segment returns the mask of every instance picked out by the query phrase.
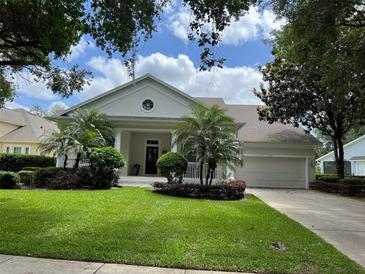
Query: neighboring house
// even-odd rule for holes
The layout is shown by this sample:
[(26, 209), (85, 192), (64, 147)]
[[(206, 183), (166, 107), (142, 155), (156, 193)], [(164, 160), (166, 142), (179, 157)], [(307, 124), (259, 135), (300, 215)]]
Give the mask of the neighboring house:
[(5, 153), (14, 153), (39, 155), (38, 146), (43, 136), (57, 129), (57, 125), (53, 122), (33, 114), (23, 109), (14, 109), (0, 108), (0, 152)]
[[(364, 135), (344, 145), (345, 175), (365, 176), (365, 135)], [(335, 161), (334, 152), (332, 151), (315, 160), (319, 162), (321, 173), (325, 173), (336, 174), (336, 166)]]
[[(217, 172), (217, 178), (223, 174), (246, 180), (249, 186), (274, 187), (307, 188), (310, 180), (314, 179), (314, 146), (318, 141), (313, 137), (305, 133), (303, 129), (279, 123), (270, 124), (258, 119), (257, 106), (253, 105), (236, 105), (226, 104), (222, 98), (192, 97), (151, 75), (147, 74), (130, 82), (90, 99), (67, 110), (53, 119), (58, 120), (68, 120), (67, 116), (78, 108), (95, 109), (106, 114), (112, 122), (115, 129), (115, 148), (122, 152), (128, 160), (127, 166), (123, 170), (123, 175), (135, 175), (137, 164), (140, 168), (139, 175), (146, 176), (156, 176), (158, 172), (156, 162), (159, 156), (164, 152), (177, 150), (172, 134), (178, 121), (182, 116), (191, 114), (191, 105), (200, 104), (204, 106), (217, 105), (227, 109), (227, 114), (235, 119), (238, 129), (237, 135), (240, 140), (244, 141), (244, 162), (242, 167), (238, 167), (233, 175), (231, 170)], [(197, 177), (199, 173), (197, 164), (189, 162), (187, 177)]]

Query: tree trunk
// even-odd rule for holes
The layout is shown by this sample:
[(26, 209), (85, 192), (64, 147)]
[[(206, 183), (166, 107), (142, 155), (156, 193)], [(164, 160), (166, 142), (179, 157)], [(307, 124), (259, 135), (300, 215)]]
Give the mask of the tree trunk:
[(344, 151), (343, 147), (342, 136), (336, 136), (333, 141), (334, 143), (334, 152), (336, 165), (337, 177), (338, 180), (343, 179), (344, 177), (345, 172), (344, 167)]
[(79, 167), (80, 157), (81, 159), (81, 153), (77, 153), (77, 154), (74, 166), (73, 168), (75, 169)]
[(203, 172), (204, 162), (202, 161), (200, 161), (200, 182), (202, 186), (203, 184)]
[(210, 172), (211, 168), (209, 164), (208, 163), (206, 175), (206, 180), (205, 184), (208, 185), (210, 174)]
[(67, 165), (68, 157), (67, 152), (64, 157), (63, 168), (66, 169)]
[(215, 170), (216, 169), (212, 169), (211, 172), (210, 176), (210, 180), (209, 185), (213, 184), (212, 183), (213, 178)]

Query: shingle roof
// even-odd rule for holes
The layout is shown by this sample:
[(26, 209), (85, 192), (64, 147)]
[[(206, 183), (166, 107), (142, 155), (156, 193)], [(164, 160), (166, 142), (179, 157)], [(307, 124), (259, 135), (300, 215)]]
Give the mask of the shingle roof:
[(239, 130), (238, 135), (239, 139), (245, 142), (277, 143), (310, 144), (319, 142), (311, 135), (306, 133), (303, 128), (299, 127), (299, 128), (289, 124), (275, 123), (271, 124), (265, 121), (261, 121), (259, 120), (257, 111), (258, 105), (250, 105), (222, 104), (225, 101), (221, 98), (198, 97), (200, 98), (197, 98), (207, 105), (218, 105), (226, 109), (228, 115), (236, 120), (234, 121), (245, 124)]
[(41, 117), (35, 115), (23, 109), (16, 109), (12, 110), (4, 108), (0, 108), (0, 121), (19, 126), (12, 131), (0, 137), (0, 141), (29, 141), (36, 142), (40, 141), (41, 137), (57, 129), (57, 125), (53, 122)]

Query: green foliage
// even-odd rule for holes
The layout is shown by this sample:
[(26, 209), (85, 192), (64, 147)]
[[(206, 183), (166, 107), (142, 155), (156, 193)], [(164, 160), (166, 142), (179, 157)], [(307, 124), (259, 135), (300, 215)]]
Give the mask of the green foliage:
[[(11, 100), (14, 95), (14, 85), (11, 80), (14, 75), (25, 71), (26, 76), (32, 75), (36, 81), (44, 80), (52, 91), (64, 97), (70, 97), (75, 91), (79, 92), (88, 82), (87, 78), (90, 72), (85, 70), (80, 70), (77, 65), (73, 65), (67, 70), (54, 65), (59, 61), (64, 61), (70, 52), (71, 47), (77, 44), (83, 35), (89, 35), (96, 41), (96, 45), (106, 52), (110, 56), (117, 51), (123, 58), (127, 58), (126, 63), (133, 67), (135, 53), (141, 43), (152, 37), (157, 28), (156, 25), (165, 9), (171, 2), (170, 0), (156, 1), (152, 0), (106, 1), (91, 0), (37, 1), (25, 0), (23, 1), (4, 1), (0, 7), (0, 53), (2, 57), (0, 61), (0, 106), (4, 105), (4, 100)], [(181, 4), (186, 5), (192, 9), (189, 40), (196, 40), (198, 45), (202, 48), (201, 57), (201, 69), (209, 69), (215, 66), (222, 66), (224, 59), (216, 57), (214, 48), (218, 43), (223, 30), (233, 22), (246, 13), (251, 5), (257, 2), (256, 0), (232, 1), (210, 1), (184, 0)]]
[(67, 168), (68, 155), (72, 152), (76, 153), (76, 159), (74, 168), (78, 168), (80, 160), (88, 158), (92, 148), (104, 146), (113, 142), (112, 134), (113, 130), (112, 126), (106, 115), (95, 110), (89, 110), (80, 109), (71, 114), (69, 122), (59, 124), (59, 132), (53, 132), (44, 139), (42, 141), (39, 147), (41, 153), (53, 153), (57, 156), (64, 158), (63, 167)]
[[(103, 262), (146, 265), (177, 268), (248, 272), (253, 273), (283, 273), (364, 274), (364, 269), (321, 238), (297, 222), (280, 213), (251, 194), (245, 201), (216, 201), (176, 198), (152, 193), (148, 188), (124, 187), (110, 191), (0, 191), (1, 203), (0, 217), (1, 223), (0, 244), (0, 253), (73, 260), (96, 261), (101, 258)], [(276, 241), (284, 242), (289, 248), (284, 251), (271, 249), (269, 244)], [(193, 260), (192, 254), (204, 254), (204, 256), (195, 255)]]
[(233, 166), (241, 162), (241, 143), (235, 138), (236, 125), (231, 117), (227, 116), (224, 109), (223, 109), (218, 106), (214, 106), (207, 108), (198, 105), (193, 107), (192, 108), (192, 116), (188, 117), (183, 117), (177, 126), (175, 133), (176, 137), (176, 141), (186, 155), (192, 153), (197, 156), (197, 160), (200, 164), (200, 183), (203, 184), (203, 166), (206, 161), (208, 164), (208, 170), (206, 176), (206, 184), (211, 184), (214, 172), (218, 164)]
[(122, 153), (118, 151), (113, 147), (103, 147), (101, 148), (97, 148), (93, 149), (90, 155), (89, 160), (90, 166), (91, 168), (96, 170), (107, 169), (113, 169), (120, 168), (124, 167), (126, 162), (125, 158)]
[(40, 169), (42, 167), (25, 167), (21, 170), (26, 171), (36, 171)]
[(18, 174), (14, 172), (4, 171), (0, 171), (0, 189), (15, 189), (19, 188), (20, 178)]
[(27, 170), (22, 170), (16, 173), (20, 176), (20, 183), (26, 186), (33, 186), (35, 175), (35, 171)]
[(42, 167), (55, 166), (55, 159), (52, 157), (37, 155), (30, 155), (16, 154), (0, 153), (0, 170), (7, 171), (11, 171), (16, 172), (21, 170), (26, 167), (33, 166)]
[(120, 168), (124, 167), (126, 162), (125, 158), (122, 153), (121, 153), (112, 147), (104, 147), (98, 148), (93, 149), (89, 157), (89, 162), (91, 170), (93, 186), (97, 189), (106, 189), (111, 187), (113, 183), (115, 183), (118, 179), (118, 177), (114, 170)]
[(63, 167), (66, 168), (67, 165), (68, 155), (72, 150), (74, 146), (74, 140), (71, 135), (70, 131), (62, 129), (58, 131), (54, 131), (44, 138), (42, 139), (40, 144), (39, 145), (39, 150), (41, 154), (47, 154), (52, 153), (57, 157), (64, 157)]
[(245, 186), (242, 184), (226, 184), (209, 186), (209, 185), (194, 184), (190, 183), (178, 184), (174, 184), (159, 182), (155, 182), (153, 185), (154, 191), (160, 193), (174, 196), (195, 198), (202, 199), (227, 200), (239, 200), (245, 197), (244, 196)]
[(52, 65), (51, 55), (54, 59), (63, 59), (68, 53), (71, 46), (76, 45), (85, 29), (81, 19), (84, 14), (83, 1), (79, 0), (53, 1), (3, 1), (0, 7), (0, 31), (1, 35), (0, 42), (0, 54), (2, 57), (0, 61), (0, 97), (0, 104), (12, 97), (13, 84), (5, 79), (11, 78), (8, 74), (13, 75), (20, 72), (24, 69), (33, 74), (36, 80), (46, 80), (48, 88), (64, 97), (68, 97), (75, 91), (80, 91), (86, 82), (84, 78), (88, 73), (86, 70), (78, 70), (77, 65), (68, 70), (61, 69)]
[(164, 154), (158, 159), (156, 166), (160, 169), (161, 173), (162, 176), (166, 177), (169, 183), (182, 183), (183, 181), (183, 175), (185, 174), (187, 167), (188, 163), (185, 157), (179, 153), (173, 152), (168, 152)]
[(273, 49), (275, 59), (260, 69), (263, 74), (263, 80), (268, 83), (255, 93), (268, 106), (259, 110), (260, 117), (270, 122), (276, 122), (291, 123), (304, 126), (308, 130), (316, 129), (331, 139), (335, 153), (338, 177), (343, 178), (344, 174), (343, 145), (347, 133), (355, 126), (362, 125), (365, 120), (365, 110), (363, 106), (365, 99), (365, 83), (362, 76), (365, 75), (365, 52), (364, 48), (365, 38), (363, 34), (365, 30), (365, 24), (361, 23), (365, 14), (362, 1), (342, 1), (338, 0), (330, 1), (319, 1), (315, 0), (303, 1), (285, 1), (277, 0), (276, 10), (281, 12), (288, 21), (281, 32), (277, 33)]
[(34, 172), (34, 186), (37, 187), (44, 188), (48, 187), (48, 186), (58, 174), (64, 170), (65, 169), (54, 167), (49, 167), (45, 168), (41, 168)]

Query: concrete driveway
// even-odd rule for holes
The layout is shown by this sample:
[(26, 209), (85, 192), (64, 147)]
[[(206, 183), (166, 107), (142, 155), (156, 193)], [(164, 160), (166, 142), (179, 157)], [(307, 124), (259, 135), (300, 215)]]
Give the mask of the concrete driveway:
[(340, 251), (364, 267), (365, 267), (365, 198), (358, 198), (360, 199), (339, 196), (339, 195), (323, 193), (309, 190), (254, 189), (248, 189), (247, 192), (255, 195), (269, 205), (305, 226), (334, 246)]

